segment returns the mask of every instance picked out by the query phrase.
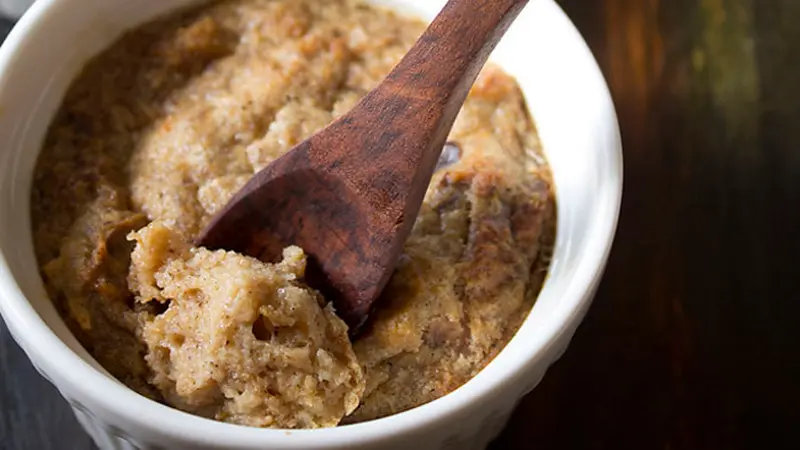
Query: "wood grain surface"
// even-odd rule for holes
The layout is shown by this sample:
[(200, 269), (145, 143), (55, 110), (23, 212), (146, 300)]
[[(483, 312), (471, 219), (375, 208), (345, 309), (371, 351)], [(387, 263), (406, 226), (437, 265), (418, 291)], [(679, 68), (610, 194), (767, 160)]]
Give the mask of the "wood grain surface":
[(561, 4), (584, 34), (608, 79), (620, 119), (624, 145), (625, 181), (621, 219), (609, 265), (595, 302), (564, 358), (549, 371), (542, 384), (525, 399), (494, 449), (796, 449), (800, 414), (800, 298), (795, 280), (800, 250), (800, 2), (792, 0), (562, 0)]
[[(800, 251), (800, 87), (800, 1), (787, 0), (561, 0), (562, 5), (589, 42), (609, 82), (619, 114), (625, 149), (625, 188), (620, 225), (609, 266), (593, 306), (564, 357), (552, 367), (542, 384), (524, 399), (506, 431), (491, 447), (496, 449), (795, 449), (800, 420), (800, 298), (792, 277), (797, 274)], [(35, 373), (3, 329), (0, 335), (0, 449), (90, 449), (89, 443), (53, 389)]]

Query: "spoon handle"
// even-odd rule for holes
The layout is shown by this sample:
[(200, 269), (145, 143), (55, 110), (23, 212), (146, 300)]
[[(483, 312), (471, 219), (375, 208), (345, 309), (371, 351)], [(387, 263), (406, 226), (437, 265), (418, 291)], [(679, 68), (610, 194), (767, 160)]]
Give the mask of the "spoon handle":
[[(447, 137), (469, 91), (490, 54), (529, 0), (450, 0), (411, 49), (378, 87), (366, 95), (354, 109), (332, 125), (342, 142), (353, 139), (350, 145), (315, 149), (314, 159), (328, 171), (347, 181), (351, 188), (367, 201), (372, 210), (396, 216), (403, 235), (409, 230), (417, 213)], [(346, 155), (336, 151), (337, 147), (349, 149)]]
[(529, 0), (450, 0), (408, 53), (392, 71), (376, 92), (413, 100), (412, 106), (424, 108), (426, 103), (443, 104), (443, 117), (449, 117), (457, 113), (481, 69), (503, 35)]

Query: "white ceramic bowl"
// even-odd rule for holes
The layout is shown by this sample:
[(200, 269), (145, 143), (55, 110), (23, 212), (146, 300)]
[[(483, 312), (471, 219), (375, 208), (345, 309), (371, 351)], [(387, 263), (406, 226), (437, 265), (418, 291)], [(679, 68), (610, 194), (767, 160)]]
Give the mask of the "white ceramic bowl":
[[(393, 449), (479, 449), (498, 433), (521, 398), (535, 387), (549, 366), (562, 354), (588, 307), (605, 264), (614, 233), (620, 203), (622, 171), (620, 139), (613, 105), (601, 74), (585, 43), (553, 0), (532, 0), (498, 48), (492, 58), (520, 80), (554, 173), (559, 203), (557, 241), (550, 275), (530, 315), (506, 348), (477, 376), (455, 392), (423, 406), (384, 419), (330, 429), (293, 431), (247, 428), (195, 417), (141, 397), (108, 375), (74, 339), (45, 294), (34, 257), (29, 218), (29, 194), (33, 168), (45, 131), (70, 81), (87, 59), (106, 47), (123, 31), (192, 0), (40, 0), (26, 13), (0, 50), (0, 296), (0, 310), (13, 336), (42, 375), (52, 382), (72, 405), (79, 420), (101, 449), (332, 449), (336, 448)], [(444, 0), (383, 0), (390, 5), (431, 19), (442, 6)]]

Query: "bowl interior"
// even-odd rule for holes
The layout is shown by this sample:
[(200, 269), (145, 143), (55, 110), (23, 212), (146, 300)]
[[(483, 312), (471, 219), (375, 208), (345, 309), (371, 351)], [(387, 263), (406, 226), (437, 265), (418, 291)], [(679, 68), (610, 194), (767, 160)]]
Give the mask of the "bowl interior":
[[(529, 317), (516, 336), (490, 366), (457, 392), (422, 408), (447, 400), (452, 406), (488, 392), (511, 374), (534, 362), (585, 309), (606, 257), (616, 224), (621, 190), (621, 152), (615, 113), (606, 85), (586, 45), (564, 14), (552, 0), (535, 0), (529, 4), (491, 58), (519, 80), (538, 129), (555, 178), (559, 219), (554, 257), (549, 277)], [(76, 355), (96, 370), (104, 371), (75, 340), (45, 294), (34, 257), (29, 218), (29, 192), (35, 160), (48, 125), (68, 85), (86, 60), (110, 44), (122, 31), (194, 0), (105, 0), (40, 0), (24, 18), (0, 52), (0, 226), (0, 291), (3, 315), (32, 359), (51, 359), (50, 364), (64, 364), (81, 372)], [(441, 0), (377, 0), (373, 1), (431, 19), (445, 2)], [(53, 347), (57, 341), (63, 342), (74, 354)]]

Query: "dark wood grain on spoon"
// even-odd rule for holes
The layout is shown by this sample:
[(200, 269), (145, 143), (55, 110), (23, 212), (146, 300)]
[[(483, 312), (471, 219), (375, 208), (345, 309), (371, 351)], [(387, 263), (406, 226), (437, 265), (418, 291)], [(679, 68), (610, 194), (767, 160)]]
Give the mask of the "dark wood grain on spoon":
[(472, 85), (496, 44), (528, 0), (451, 0), (401, 61), (378, 87), (366, 95), (356, 107), (257, 173), (212, 220), (197, 242), (210, 249), (225, 248), (270, 261), (279, 259), (282, 248), (293, 244), (302, 247), (309, 256), (307, 281), (333, 302), (337, 312), (354, 332), (366, 319), (373, 303), (388, 281), (417, 215), (446, 139)]

